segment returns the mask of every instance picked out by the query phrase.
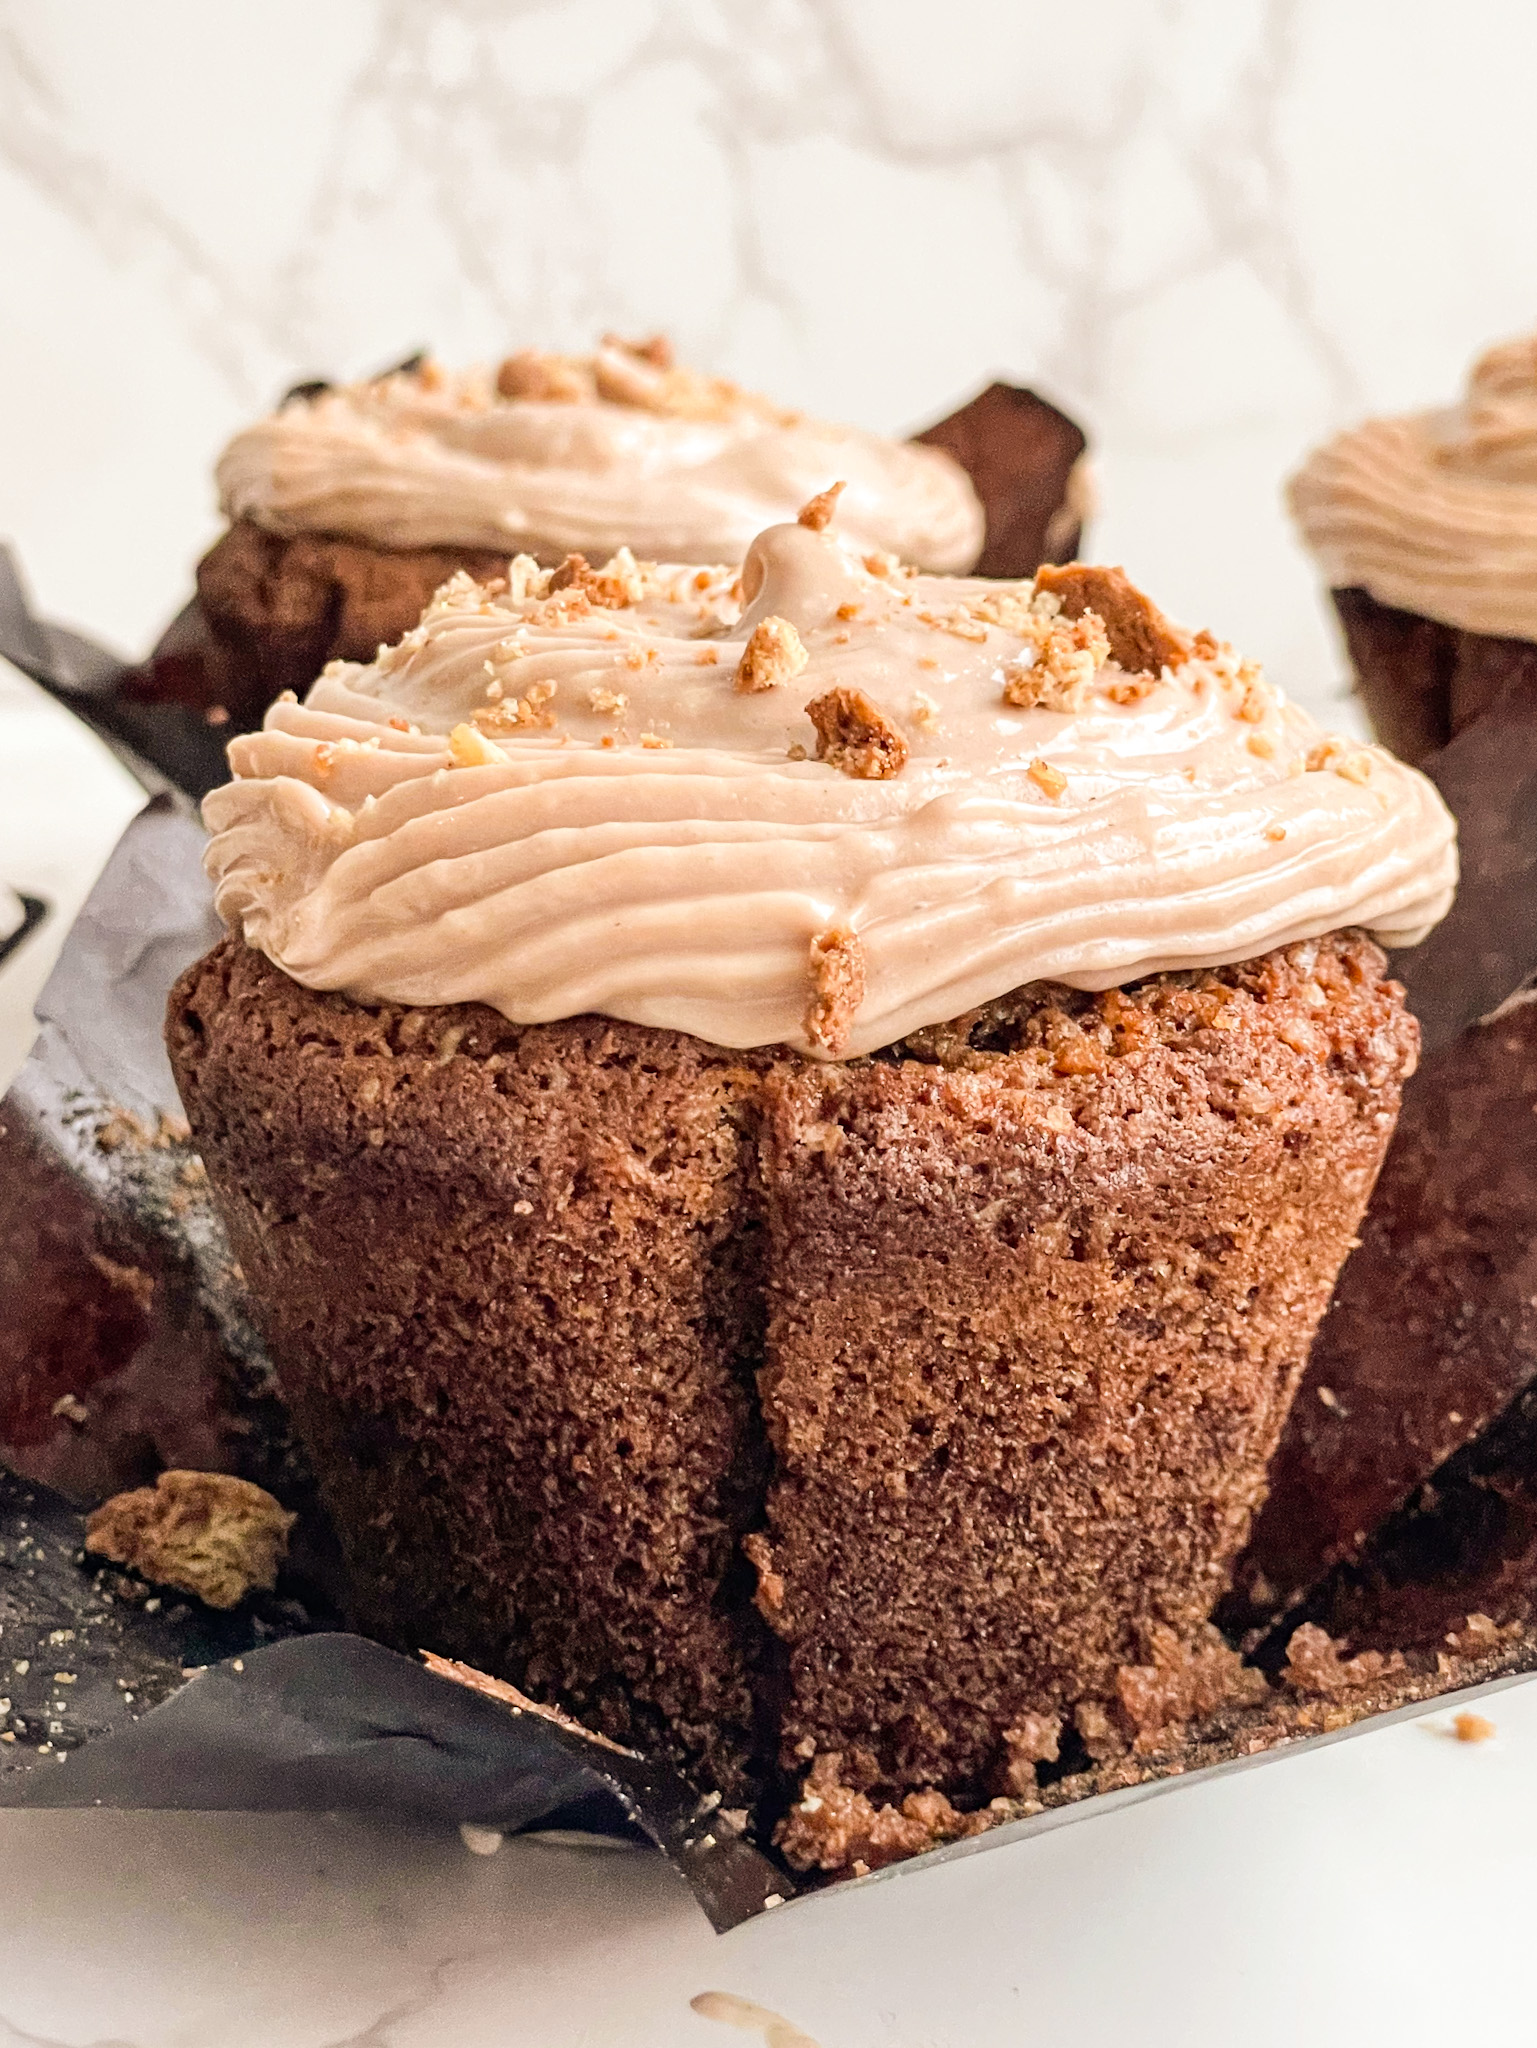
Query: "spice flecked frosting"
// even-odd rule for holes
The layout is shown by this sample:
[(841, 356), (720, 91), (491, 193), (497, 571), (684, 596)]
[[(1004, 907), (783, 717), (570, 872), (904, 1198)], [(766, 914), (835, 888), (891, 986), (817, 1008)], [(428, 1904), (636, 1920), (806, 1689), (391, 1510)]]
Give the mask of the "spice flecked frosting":
[(367, 665), (332, 663), (303, 702), (278, 701), (261, 731), (231, 742), (233, 781), (205, 801), (220, 913), (303, 985), (416, 1005), (480, 1001), (523, 1023), (597, 1012), (738, 1047), (786, 1043), (818, 1057), (862, 1054), (1039, 979), (1099, 990), (1156, 971), (1224, 964), (1353, 924), (1409, 945), (1445, 914), (1456, 882), (1455, 825), (1430, 782), (1380, 749), (1331, 739), (1228, 647), (1174, 627), (1115, 570), (1043, 569), (1032, 584), (923, 576), (825, 529), (831, 494), (755, 539), (740, 569), (571, 560), (554, 575), (521, 557), (502, 586), (455, 577), (406, 639)]
[(223, 512), (281, 533), (323, 532), (394, 550), (445, 545), (529, 552), (553, 562), (572, 549), (605, 556), (621, 538), (643, 556), (696, 563), (740, 559), (757, 531), (788, 516), (833, 474), (848, 479), (841, 527), (861, 547), (889, 549), (934, 571), (965, 570), (984, 545), (984, 512), (965, 470), (942, 450), (885, 438), (785, 410), (728, 382), (675, 366), (663, 341), (631, 346), (613, 339), (587, 359), (524, 351), (492, 371), (444, 372), (435, 365), (294, 398), (234, 438), (219, 460), (217, 476)]
[(1293, 514), (1333, 588), (1363, 587), (1378, 602), (1471, 632), (1537, 641), (1537, 336), (1491, 348), (1474, 366), (1463, 402), (1453, 407), (1373, 421), (1335, 438), (1312, 455), (1288, 488)]

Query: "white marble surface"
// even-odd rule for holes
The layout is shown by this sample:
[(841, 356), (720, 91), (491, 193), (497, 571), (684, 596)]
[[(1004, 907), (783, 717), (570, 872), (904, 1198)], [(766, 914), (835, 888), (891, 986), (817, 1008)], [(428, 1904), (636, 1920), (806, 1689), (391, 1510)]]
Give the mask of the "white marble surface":
[(298, 373), (376, 367), (425, 340), (453, 358), (665, 325), (690, 358), (811, 407), (894, 430), (932, 418), (994, 371), (1041, 381), (1094, 431), (1104, 509), (1095, 540), (1188, 620), (1220, 628), (1304, 697), (1330, 695), (1340, 663), (1277, 499), (1279, 481), (1312, 439), (1362, 411), (1448, 395), (1475, 351), (1537, 316), (1537, 246), (1528, 230), (1537, 134), (1528, 112), (1537, 30), (1525, 0), (1465, 0), (1453, 20), (1436, 0), (958, 0), (445, 0), (0, 1), (0, 391), (6, 392), (0, 514), (49, 606), (136, 651), (183, 599), (194, 556), (218, 529), (208, 470), (221, 441)]
[(1531, 1816), (1537, 1808), (1537, 1681), (1488, 1702), (1498, 1735), (1474, 1747), (1445, 1737), (1444, 1718), (1371, 1734), (951, 1865), (801, 1902), (718, 1939), (659, 1859), (641, 1852), (584, 1851), (511, 1840), (491, 1859), (468, 1855), (456, 1834), (343, 1818), (0, 1814), (0, 2048), (549, 2048), (707, 2048), (739, 2037), (690, 2011), (701, 1992), (726, 1992), (780, 2014), (822, 2048), (1311, 2048), (1432, 2048), (1530, 2039)]
[[(1338, 692), (1339, 658), (1277, 500), (1279, 480), (1312, 439), (1356, 414), (1447, 394), (1478, 347), (1537, 316), (1533, 15), (1521, 0), (1399, 0), (947, 0), (578, 0), (546, 6), (479, 0), (0, 1), (0, 517), (49, 609), (135, 651), (179, 603), (216, 520), (207, 471), (220, 442), (298, 372), (370, 368), (425, 340), (451, 358), (665, 324), (690, 358), (812, 407), (895, 430), (932, 418), (992, 372), (1039, 381), (1093, 430), (1103, 502), (1095, 552), (1124, 562), (1180, 615), (1227, 632), (1315, 703)], [(688, 2004), (710, 1988), (761, 2000), (827, 2048), (1106, 2048), (1526, 2038), (1537, 1793), (1537, 1685), (1496, 1701), (1497, 1740), (1475, 1747), (1395, 1729), (962, 1864), (794, 1908), (719, 1942), (656, 1860), (520, 1844), (474, 1859), (455, 1838), (356, 1820), (0, 1815), (0, 2048), (310, 2048), (689, 2043), (727, 2037)], [(0, 678), (0, 874), (73, 908), (135, 801), (117, 767), (15, 679)], [(14, 1063), (59, 919), (0, 974), (0, 1072)]]

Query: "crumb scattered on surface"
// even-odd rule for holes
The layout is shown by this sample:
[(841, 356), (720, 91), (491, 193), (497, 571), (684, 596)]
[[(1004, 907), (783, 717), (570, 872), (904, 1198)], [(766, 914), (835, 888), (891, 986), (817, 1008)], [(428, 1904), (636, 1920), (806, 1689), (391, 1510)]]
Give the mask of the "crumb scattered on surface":
[(253, 1589), (272, 1590), (295, 1518), (261, 1487), (227, 1474), (172, 1470), (161, 1473), (155, 1485), (116, 1494), (87, 1519), (86, 1550), (138, 1571), (143, 1578), (189, 1594), (213, 1608), (232, 1608)]
[(1479, 1743), (1490, 1739), (1498, 1733), (1495, 1724), (1480, 1714), (1466, 1710), (1455, 1714), (1452, 1724), (1455, 1739), (1464, 1743)]
[[(701, 2017), (718, 2021), (746, 2032), (758, 2032), (767, 2048), (818, 2048), (818, 2044), (800, 2029), (771, 2010), (734, 1994), (710, 1991), (696, 1995), (690, 2002), (691, 2010)], [(771, 1899), (766, 1904), (778, 1903)]]
[(857, 779), (888, 779), (898, 774), (908, 761), (909, 747), (905, 735), (878, 705), (862, 691), (838, 685), (804, 706), (817, 734), (817, 758)]
[(462, 723), (452, 729), (448, 738), (449, 753), (455, 767), (468, 768), (507, 764), (507, 756), (474, 725)]
[(1032, 781), (1052, 802), (1061, 798), (1067, 787), (1067, 778), (1063, 772), (1039, 757), (1028, 763), (1027, 774)]

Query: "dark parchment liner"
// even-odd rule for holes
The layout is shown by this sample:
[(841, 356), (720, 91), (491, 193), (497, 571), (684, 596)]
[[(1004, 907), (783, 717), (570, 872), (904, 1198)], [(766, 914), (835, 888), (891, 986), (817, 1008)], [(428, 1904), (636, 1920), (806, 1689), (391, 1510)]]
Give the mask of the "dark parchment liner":
[[(165, 994), (179, 969), (206, 948), (216, 930), (200, 863), (201, 833), (177, 783), (201, 789), (212, 779), (197, 715), (160, 705), (151, 724), (120, 716), (110, 663), (95, 648), (36, 621), (0, 556), (0, 650), (95, 723), (156, 793), (124, 837), (72, 934), (38, 1007), (43, 1031), (25, 1070), (0, 1107), (0, 1466), (0, 1657), (13, 1669), (0, 1758), (0, 1805), (382, 1810), (511, 1827), (574, 1825), (647, 1835), (666, 1851), (721, 1930), (807, 1888), (671, 1772), (449, 1682), (345, 1629), (346, 1585), (182, 1125), (159, 1035)], [(1317, 1696), (1284, 1688), (1097, 1766), (1080, 1757), (989, 1832), (915, 1860), (974, 1853), (1160, 1789), (1443, 1702), (1452, 1706), (1537, 1668), (1537, 1633), (1519, 1623)], [(1458, 1057), (1459, 1035), (1537, 970), (1526, 793), (1537, 786), (1537, 741), (1494, 720), (1466, 731), (1431, 768), (1462, 815), (1468, 884), (1443, 935), (1400, 961), (1414, 1005), (1429, 1021), (1428, 1085)], [(221, 1617), (85, 1559), (80, 1505), (173, 1463), (234, 1471), (266, 1485), (302, 1516), (293, 1559), (277, 1590)], [(1296, 1615), (1256, 1643), (1256, 1661), (1274, 1674)]]

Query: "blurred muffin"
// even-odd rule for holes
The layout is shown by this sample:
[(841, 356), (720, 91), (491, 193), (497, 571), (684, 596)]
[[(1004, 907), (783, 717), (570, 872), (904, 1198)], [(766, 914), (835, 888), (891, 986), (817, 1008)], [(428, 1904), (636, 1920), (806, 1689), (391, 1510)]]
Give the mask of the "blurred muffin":
[(649, 558), (702, 562), (740, 559), (756, 531), (794, 511), (833, 476), (846, 480), (842, 524), (852, 543), (939, 571), (967, 570), (985, 553), (985, 574), (1021, 574), (1076, 550), (1086, 489), (1081, 431), (1034, 394), (995, 384), (916, 445), (824, 423), (675, 365), (663, 340), (633, 346), (611, 338), (587, 359), (523, 351), (492, 372), (446, 373), (430, 360), (353, 386), (303, 386), (273, 415), (238, 434), (218, 462), (219, 497), (230, 528), (199, 565), (197, 597), (128, 688), (140, 700), (189, 704), (218, 721), (248, 729), (283, 688), (305, 689), (328, 659), (367, 660), (412, 627), (434, 592), (456, 570), (490, 578), (520, 551), (551, 567), (572, 553), (604, 561), (623, 543)]
[(1443, 913), (1455, 873), (1451, 822), (1427, 783), (1383, 754), (1332, 743), (1226, 647), (1175, 628), (1114, 569), (1044, 569), (1032, 585), (919, 575), (832, 536), (829, 494), (753, 541), (740, 570), (635, 564), (550, 572), (523, 557), (504, 588), (457, 579), (404, 641), (367, 666), (338, 664), (230, 749), (235, 780), (207, 801), (211, 867), (230, 934), (172, 993), (167, 1042), (194, 1130), (285, 1385), (351, 1554), (368, 1627), (495, 1667), (620, 1737), (667, 1745), (732, 1793), (814, 1782), (789, 1821), (786, 1852), (824, 1865), (852, 1852), (816, 1832), (825, 1793), (913, 1799), (939, 1833), (994, 1791), (1022, 1788), (1068, 1722), (1103, 1732), (1147, 1677), (1211, 1655), (1202, 1630), (1245, 1534), (1313, 1332), (1382, 1160), (1416, 1035), (1369, 931), (1405, 942)]
[(1337, 437), (1312, 455), (1288, 488), (1293, 513), (1330, 586), (1364, 702), (1377, 734), (1402, 757), (1415, 763), (1445, 744), (1510, 686), (1537, 687), (1537, 336), (1494, 347), (1475, 364), (1464, 399), (1452, 407), (1370, 422)]

